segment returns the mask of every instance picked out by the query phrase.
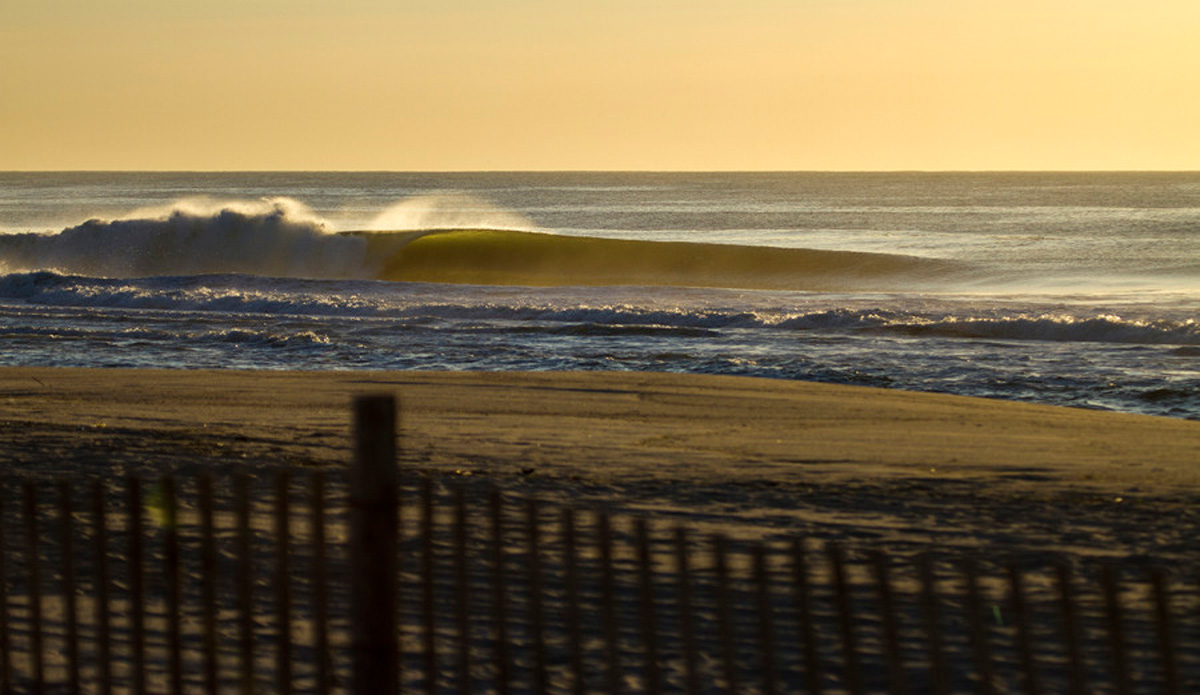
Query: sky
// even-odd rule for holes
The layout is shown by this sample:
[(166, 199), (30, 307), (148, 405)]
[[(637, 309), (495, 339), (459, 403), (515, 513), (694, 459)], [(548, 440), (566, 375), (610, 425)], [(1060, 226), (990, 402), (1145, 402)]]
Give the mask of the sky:
[(1200, 162), (1200, 1), (1184, 0), (507, 0), (4, 0), (0, 5), (0, 170), (1093, 170), (1199, 170)]

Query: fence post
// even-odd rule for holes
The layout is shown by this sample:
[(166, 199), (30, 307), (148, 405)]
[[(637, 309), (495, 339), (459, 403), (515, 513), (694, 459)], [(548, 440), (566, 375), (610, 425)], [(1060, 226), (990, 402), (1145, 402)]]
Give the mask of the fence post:
[(356, 399), (354, 405), (355, 455), (350, 474), (351, 529), (349, 555), (352, 583), (353, 695), (396, 695), (398, 691), (396, 600), (398, 497), (398, 475), (395, 444), (396, 426), (396, 405), (393, 396), (365, 396)]

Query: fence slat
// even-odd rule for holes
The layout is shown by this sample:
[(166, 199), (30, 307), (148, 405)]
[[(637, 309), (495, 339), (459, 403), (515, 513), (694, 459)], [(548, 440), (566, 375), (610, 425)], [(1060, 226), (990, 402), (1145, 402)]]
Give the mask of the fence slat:
[(947, 695), (949, 689), (942, 632), (936, 567), (933, 558), (928, 554), (923, 554), (918, 559), (918, 568), (921, 586), (921, 598), (923, 618), (923, 625), (925, 629), (931, 694), (936, 695)]
[(650, 548), (649, 525), (645, 518), (639, 516), (635, 522), (635, 540), (638, 566), (640, 615), (643, 656), (643, 672), (644, 682), (643, 691), (649, 695), (657, 695), (660, 691), (660, 677), (658, 659), (657, 626), (653, 578), (653, 568)]
[(883, 629), (885, 653), (889, 686), (889, 695), (906, 695), (909, 691), (900, 643), (899, 627), (896, 620), (894, 600), (889, 571), (889, 559), (882, 551), (877, 551), (872, 554), (872, 564), (874, 569), (880, 608), (880, 617)]
[(312, 538), (311, 594), (313, 603), (315, 688), (317, 695), (329, 694), (331, 676), (330, 661), (328, 596), (328, 574), (326, 541), (325, 494), (325, 477), (322, 471), (314, 471), (310, 478), (310, 531)]
[[(6, 533), (4, 494), (0, 494), (0, 693), (6, 694), (11, 692), (12, 676), (9, 610), (9, 600), (7, 584), (7, 558), (5, 537)], [(0, 493), (5, 493), (4, 481), (0, 481)]]
[(5, 520), (4, 486), (4, 481), (0, 481), (0, 693), (12, 693), (12, 648), (8, 631), (8, 558), (5, 549), (5, 535), (7, 527)]
[(71, 490), (67, 481), (63, 480), (58, 483), (60, 531), (60, 551), (62, 560), (65, 630), (65, 652), (68, 674), (67, 688), (70, 695), (77, 695), (80, 691), (80, 663), (77, 610), (75, 559), (73, 545), (73, 517)]
[(831, 542), (826, 544), (826, 553), (833, 579), (833, 587), (841, 638), (843, 661), (842, 667), (843, 681), (850, 695), (861, 695), (857, 638), (854, 622), (853, 608), (842, 548), (838, 543)]
[(454, 512), (454, 566), (455, 620), (457, 648), (457, 685), (459, 695), (471, 695), (471, 667), (470, 595), (467, 547), (468, 519), (465, 492), (461, 485), (454, 488), (453, 504)]
[(586, 690), (584, 660), (582, 650), (582, 618), (580, 606), (577, 546), (576, 513), (572, 507), (568, 506), (562, 510), (561, 523), (564, 560), (564, 581), (566, 596), (566, 620), (568, 647), (568, 658), (570, 667), (573, 695), (585, 695)]
[(821, 670), (814, 619), (812, 614), (811, 593), (807, 556), (804, 541), (796, 538), (791, 547), (795, 611), (804, 659), (804, 679), (809, 695), (819, 695), (822, 691)]
[(1008, 566), (1010, 595), (1015, 629), (1016, 644), (1019, 666), (1026, 692), (1030, 695), (1041, 695), (1042, 689), (1033, 652), (1033, 640), (1021, 568), (1014, 562)]
[(685, 694), (690, 695), (699, 695), (700, 689), (696, 647), (696, 641), (692, 603), (692, 580), (689, 556), (689, 547), (687, 530), (682, 526), (677, 526), (675, 530), (675, 557), (677, 580), (677, 597), (679, 612), (681, 645), (685, 675)]
[(145, 695), (146, 688), (145, 637), (145, 593), (143, 567), (143, 502), (140, 479), (130, 475), (126, 478), (127, 492), (126, 529), (128, 545), (127, 567), (129, 586), (132, 687), (134, 695)]
[(543, 585), (540, 540), (540, 525), (538, 505), (534, 497), (528, 497), (525, 505), (527, 546), (526, 550), (528, 587), (530, 595), (529, 610), (529, 624), (532, 656), (531, 675), (531, 694), (536, 695), (544, 695), (547, 691), (547, 660), (544, 629)]
[(435, 507), (432, 481), (427, 477), (421, 480), (421, 529), (420, 533), (421, 551), (421, 592), (424, 675), (427, 695), (437, 695), (437, 662), (435, 584), (435, 547), (433, 542), (435, 531)]
[(1153, 567), (1148, 571), (1153, 592), (1155, 621), (1163, 678), (1163, 692), (1167, 695), (1178, 695), (1182, 692), (1179, 679), (1171, 602), (1167, 574), (1161, 567)]
[(1088, 691), (1087, 678), (1081, 653), (1079, 629), (1076, 614), (1071, 566), (1061, 561), (1055, 564), (1064, 649), (1068, 665), (1068, 692), (1072, 695), (1085, 695)]
[(770, 578), (767, 552), (762, 543), (755, 543), (752, 553), (758, 603), (758, 626), (759, 636), (757, 648), (759, 653), (763, 695), (776, 695), (778, 691), (775, 656), (774, 630), (770, 592)]
[(45, 678), (41, 590), (38, 527), (38, 514), (36, 489), (32, 481), (25, 481), (23, 485), (24, 500), (23, 513), (25, 517), (26, 544), (25, 553), (28, 565), (30, 629), (30, 647), (32, 663), (32, 686), (34, 695), (40, 695), (44, 692)]
[(993, 695), (996, 691), (990, 641), (984, 619), (984, 604), (978, 580), (978, 572), (976, 563), (973, 558), (967, 558), (961, 563), (966, 589), (966, 607), (973, 661), (978, 678), (980, 695)]
[(597, 516), (597, 548), (600, 560), (600, 581), (602, 628), (604, 639), (605, 669), (605, 692), (614, 695), (619, 695), (623, 690), (617, 618), (615, 602), (615, 581), (613, 561), (613, 541), (610, 515), (602, 509)]
[(730, 594), (727, 549), (727, 539), (719, 534), (712, 537), (712, 549), (714, 560), (716, 603), (717, 611), (717, 628), (719, 636), (721, 669), (725, 684), (725, 692), (729, 695), (734, 695), (739, 692), (739, 687), (735, 635), (732, 611), (732, 599)]
[(181, 610), (179, 576), (179, 549), (177, 515), (177, 503), (174, 477), (164, 476), (159, 483), (161, 523), (164, 532), (163, 539), (164, 554), (163, 569), (163, 585), (166, 598), (168, 663), (170, 676), (169, 685), (170, 692), (174, 695), (181, 695), (183, 673), (181, 635)]
[(200, 543), (202, 636), (203, 682), (206, 695), (216, 695), (218, 688), (218, 680), (216, 613), (216, 582), (218, 577), (214, 536), (214, 519), (212, 478), (208, 475), (202, 473), (197, 480), (197, 509), (199, 517)]
[(506, 536), (504, 526), (503, 504), (499, 491), (494, 487), (489, 487), (488, 498), (491, 523), (491, 567), (493, 575), (493, 606), (494, 664), (496, 675), (496, 687), (499, 695), (509, 695), (511, 687), (511, 666), (508, 636), (508, 595), (506, 557)]
[(105, 494), (105, 487), (102, 481), (98, 480), (92, 484), (92, 512), (93, 540), (92, 547), (95, 560), (93, 583), (96, 631), (96, 656), (98, 672), (98, 691), (100, 695), (111, 695), (113, 688), (111, 637), (111, 621), (109, 601), (108, 545), (107, 512)]
[(250, 505), (248, 491), (249, 482), (245, 474), (239, 473), (233, 479), (235, 522), (236, 526), (235, 553), (237, 558), (234, 579), (237, 598), (236, 605), (238, 628), (237, 634), (239, 683), (241, 695), (251, 695), (255, 692), (253, 615), (252, 562), (252, 544), (250, 524)]
[(292, 695), (292, 663), (290, 565), (289, 561), (290, 515), (290, 475), (285, 468), (275, 470), (274, 520), (275, 556), (274, 590), (275, 620), (277, 628), (276, 669), (276, 689), (279, 695)]
[(1126, 649), (1119, 581), (1114, 568), (1106, 563), (1100, 570), (1100, 584), (1104, 599), (1109, 642), (1112, 674), (1115, 689), (1118, 695), (1128, 695), (1131, 691), (1128, 657)]

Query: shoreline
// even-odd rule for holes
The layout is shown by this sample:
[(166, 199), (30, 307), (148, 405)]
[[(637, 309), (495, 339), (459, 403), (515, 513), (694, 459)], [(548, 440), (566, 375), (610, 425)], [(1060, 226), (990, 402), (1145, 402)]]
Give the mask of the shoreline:
[(338, 372), (216, 371), (0, 367), (0, 458), (9, 472), (70, 476), (179, 473), (247, 467), (342, 466), (350, 457), (350, 401), (358, 393), (395, 393), (400, 400), (400, 462), (404, 469), (435, 478), (488, 479), (505, 490), (529, 492), (554, 500), (648, 513), (745, 536), (806, 535), (866, 541), (913, 549), (933, 544), (985, 549), (1050, 550), (1093, 556), (1145, 554), (1168, 558), (1194, 555), (1200, 513), (1200, 422), (876, 388), (737, 377), (627, 372)]

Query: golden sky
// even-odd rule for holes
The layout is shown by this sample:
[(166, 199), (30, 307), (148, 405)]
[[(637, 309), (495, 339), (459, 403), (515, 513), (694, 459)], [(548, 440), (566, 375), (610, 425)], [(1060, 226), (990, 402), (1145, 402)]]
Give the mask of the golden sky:
[(0, 169), (371, 170), (783, 170), (1200, 169), (1200, 0), (265, 0), (4, 0), (0, 5)]

